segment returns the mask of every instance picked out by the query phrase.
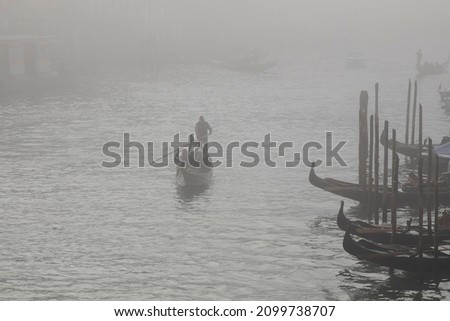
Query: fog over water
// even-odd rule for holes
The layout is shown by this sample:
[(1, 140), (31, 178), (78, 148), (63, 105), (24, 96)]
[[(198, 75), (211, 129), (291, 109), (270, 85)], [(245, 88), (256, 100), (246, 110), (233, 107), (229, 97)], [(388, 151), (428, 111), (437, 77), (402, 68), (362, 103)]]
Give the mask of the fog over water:
[[(132, 141), (161, 143), (180, 133), (184, 139), (202, 114), (214, 130), (209, 139), (225, 145), (232, 141), (262, 141), (269, 131), (276, 142), (293, 141), (294, 147), (285, 157), (273, 156), (280, 165), (309, 140), (325, 144), (325, 132), (333, 132), (333, 142), (348, 141), (340, 153), (349, 166), (319, 167), (317, 174), (353, 182), (357, 181), (359, 91), (369, 91), (369, 110), (373, 112), (375, 82), (380, 83), (380, 121), (389, 120), (402, 142), (404, 138), (408, 79), (416, 80), (416, 52), (421, 49), (427, 62), (444, 62), (450, 53), (449, 1), (281, 0), (114, 0), (18, 1), (0, 0), (0, 48), (15, 47), (0, 59), (0, 69), (10, 65), (12, 74), (2, 73), (3, 90), (0, 99), (0, 279), (0, 300), (449, 300), (450, 282), (420, 286), (414, 277), (401, 271), (389, 276), (389, 270), (358, 260), (342, 249), (343, 232), (335, 224), (341, 198), (313, 187), (308, 181), (309, 168), (301, 164), (294, 168), (259, 166), (250, 169), (239, 167), (242, 156), (233, 157), (233, 168), (215, 168), (211, 185), (198, 193), (179, 189), (175, 184), (176, 169), (170, 154), (167, 168), (138, 167), (137, 149), (132, 151), (131, 167), (103, 168), (101, 162), (109, 158), (102, 154), (102, 144), (111, 141), (123, 142), (123, 133), (130, 133)], [(419, 100), (424, 105), (424, 135), (438, 141), (449, 132), (449, 115), (441, 108), (438, 84), (450, 87), (449, 73), (418, 78)], [(22, 41), (31, 40), (47, 47), (39, 51), (38, 76), (18, 74), (30, 64), (20, 62)], [(226, 61), (256, 56), (264, 62), (276, 62), (263, 72), (231, 69)], [(346, 69), (347, 57), (354, 54), (364, 58), (365, 68)], [(399, 211), (399, 224), (412, 217), (417, 224), (417, 209), (406, 208)], [(345, 200), (351, 218), (366, 219), (352, 200)], [(409, 170), (402, 166), (400, 176), (404, 182)], [(325, 156), (318, 150), (310, 158)]]
[(423, 47), (433, 59), (441, 58), (436, 50), (437, 43), (445, 44), (450, 26), (446, 12), (449, 5), (446, 0), (420, 1), (397, 0), (387, 1), (349, 0), (330, 1), (326, 0), (206, 0), (136, 0), (132, 1), (114, 0), (75, 0), (58, 1), (54, 0), (18, 1), (2, 0), (0, 4), (0, 34), (29, 34), (55, 37), (62, 54), (83, 60), (105, 61), (109, 58), (121, 62), (152, 57), (162, 59), (171, 56), (183, 57), (238, 54), (255, 49), (277, 53), (283, 50), (296, 48), (306, 51), (312, 49), (347, 51), (354, 50), (366, 52), (376, 50), (394, 50), (398, 48), (407, 48), (413, 51)]

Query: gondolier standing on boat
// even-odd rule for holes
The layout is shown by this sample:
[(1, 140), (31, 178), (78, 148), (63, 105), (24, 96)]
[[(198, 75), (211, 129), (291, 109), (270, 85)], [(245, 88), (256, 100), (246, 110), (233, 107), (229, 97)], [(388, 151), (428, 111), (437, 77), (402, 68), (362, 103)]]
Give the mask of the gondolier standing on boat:
[(209, 124), (209, 123), (205, 121), (203, 116), (200, 116), (198, 121), (195, 126), (195, 133), (198, 141), (202, 143), (202, 145), (207, 143), (208, 141), (208, 135), (212, 134), (212, 128)]

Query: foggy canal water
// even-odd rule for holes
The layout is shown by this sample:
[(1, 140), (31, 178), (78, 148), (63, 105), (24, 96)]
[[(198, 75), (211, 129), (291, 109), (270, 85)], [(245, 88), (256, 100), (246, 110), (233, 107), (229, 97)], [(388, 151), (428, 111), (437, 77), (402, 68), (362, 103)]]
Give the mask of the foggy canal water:
[[(222, 70), (209, 65), (185, 65), (173, 66), (146, 73), (106, 76), (77, 81), (74, 87), (56, 93), (34, 94), (3, 98), (0, 110), (1, 143), (0, 150), (0, 300), (342, 300), (449, 299), (450, 283), (421, 288), (412, 277), (398, 271), (391, 277), (388, 270), (357, 260), (342, 249), (343, 232), (335, 224), (341, 198), (315, 188), (308, 183), (309, 168), (302, 165), (292, 168), (259, 166), (253, 169), (220, 167), (214, 171), (213, 184), (206, 190), (188, 195), (177, 190), (174, 183), (175, 167), (157, 169), (149, 167), (138, 168), (136, 156), (130, 168), (102, 168), (102, 145), (109, 141), (122, 141), (123, 133), (130, 133), (133, 141), (171, 141), (178, 131), (184, 137), (191, 132), (199, 116), (203, 115), (215, 130), (209, 139), (225, 144), (231, 141), (261, 141), (269, 131), (275, 141), (293, 141), (295, 151), (300, 152), (303, 144), (312, 140), (325, 144), (325, 132), (332, 131), (334, 141), (348, 141), (340, 153), (349, 166), (319, 167), (316, 173), (350, 181), (357, 181), (357, 136), (359, 90), (369, 90), (369, 107), (373, 110), (375, 81), (380, 83), (380, 120), (389, 119), (403, 141), (408, 78), (414, 78), (415, 52), (389, 55), (366, 54), (367, 68), (355, 70), (345, 70), (345, 55), (305, 52), (280, 55), (277, 66), (264, 73), (252, 74)], [(419, 100), (424, 106), (424, 135), (439, 140), (448, 133), (449, 116), (440, 108), (437, 88), (440, 82), (449, 83), (448, 75), (419, 79)], [(401, 210), (402, 220), (415, 215), (415, 210)], [(346, 210), (358, 204), (346, 200)], [(359, 217), (354, 208), (348, 216)], [(314, 156), (324, 157), (319, 151)]]

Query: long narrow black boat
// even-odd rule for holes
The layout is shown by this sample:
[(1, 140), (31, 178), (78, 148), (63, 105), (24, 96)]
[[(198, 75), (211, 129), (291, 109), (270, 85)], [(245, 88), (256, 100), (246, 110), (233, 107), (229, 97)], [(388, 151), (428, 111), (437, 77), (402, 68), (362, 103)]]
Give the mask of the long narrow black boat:
[[(419, 156), (419, 145), (417, 144), (407, 144), (396, 141), (396, 149), (397, 153), (407, 156), (411, 158), (418, 158)], [(386, 137), (386, 133), (383, 131), (380, 137), (380, 141), (381, 145), (385, 146), (387, 142), (389, 150), (390, 149), (392, 149), (393, 145), (393, 140), (391, 139), (388, 140)], [(424, 154), (428, 153), (428, 149), (427, 146), (423, 145), (422, 149), (422, 153)]]
[[(354, 235), (365, 238), (371, 241), (385, 244), (389, 244), (393, 241), (397, 244), (409, 246), (416, 246), (418, 243), (419, 227), (417, 226), (402, 227), (402, 226), (397, 227), (397, 231), (392, 239), (392, 229), (390, 226), (374, 225), (360, 220), (352, 221), (347, 218), (344, 213), (344, 202), (341, 200), (341, 206), (338, 214), (337, 223), (339, 228)], [(450, 240), (450, 229), (441, 229), (438, 233), (438, 238), (439, 242)], [(423, 244), (432, 244), (434, 240), (434, 235), (428, 235), (428, 231), (424, 227), (423, 232)]]
[[(419, 144), (406, 144), (396, 141), (396, 149), (397, 153), (407, 156), (412, 159), (418, 159), (419, 153)], [(425, 144), (422, 147), (422, 161), (424, 168), (428, 168), (428, 148)], [(384, 146), (388, 143), (388, 148), (392, 150), (393, 144), (393, 140), (391, 139), (387, 140), (384, 131), (383, 131), (380, 138), (380, 143)], [(439, 168), (442, 173), (447, 167), (448, 160), (440, 157), (439, 162)], [(433, 154), (432, 163), (433, 167), (435, 163), (435, 155)], [(434, 145), (433, 148), (439, 147), (438, 145)], [(442, 141), (445, 142), (445, 136)]]
[[(309, 178), (310, 183), (315, 186), (331, 193), (363, 203), (366, 203), (368, 199), (368, 191), (362, 186), (355, 183), (351, 183), (330, 178), (321, 178), (317, 176), (314, 169), (315, 165), (313, 164), (310, 171)], [(418, 206), (418, 193), (414, 190), (409, 191), (398, 191), (398, 204), (400, 207), (405, 206)], [(450, 205), (450, 190), (446, 188), (446, 190), (439, 192), (439, 201), (441, 205)], [(373, 200), (377, 200), (380, 205), (382, 202), (383, 196), (382, 187), (380, 187), (377, 193), (373, 192)], [(425, 191), (424, 196), (424, 201), (427, 202), (429, 197), (434, 201), (434, 193), (431, 191)], [(391, 201), (392, 189), (388, 188), (387, 198), (386, 200), (389, 205)]]
[[(384, 245), (364, 239), (357, 241), (352, 237), (351, 233), (347, 231), (343, 241), (343, 247), (345, 251), (359, 259), (368, 261), (373, 263), (379, 265), (401, 270), (418, 273), (420, 261), (417, 251), (415, 249), (399, 245)], [(436, 270), (442, 272), (450, 272), (450, 255), (447, 254), (441, 251), (436, 252), (432, 249), (426, 249), (423, 251), (422, 268), (422, 272), (429, 273), (433, 272), (436, 264)], [(437, 258), (435, 258), (435, 254), (437, 254)]]
[[(361, 186), (359, 184), (342, 181), (331, 178), (322, 178), (317, 176), (314, 169), (315, 165), (313, 162), (310, 171), (309, 176), (309, 180), (312, 185), (324, 190), (340, 196), (354, 200), (363, 203), (367, 202), (368, 192)], [(380, 191), (377, 195), (379, 201), (381, 202), (382, 198), (382, 194)], [(391, 190), (389, 190), (388, 197), (391, 195)]]

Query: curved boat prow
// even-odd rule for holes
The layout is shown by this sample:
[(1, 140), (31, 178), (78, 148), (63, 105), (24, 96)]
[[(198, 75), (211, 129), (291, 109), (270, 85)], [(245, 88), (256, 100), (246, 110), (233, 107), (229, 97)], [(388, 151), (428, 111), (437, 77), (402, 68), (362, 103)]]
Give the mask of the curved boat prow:
[(309, 175), (309, 182), (314, 186), (321, 188), (322, 186), (322, 184), (318, 184), (319, 177), (316, 174), (314, 168), (316, 167), (316, 163), (314, 162), (312, 162)]
[(354, 246), (354, 241), (348, 231), (346, 231), (345, 234), (343, 241), (343, 248), (346, 252), (350, 254), (350, 255), (357, 256), (357, 251), (355, 251)]
[(348, 230), (349, 223), (347, 218), (345, 217), (344, 212), (344, 201), (341, 201), (340, 209), (338, 215), (337, 220), (337, 224), (340, 229), (346, 231)]
[(383, 130), (380, 136), (380, 143), (384, 146), (386, 144), (387, 140), (387, 135), (384, 129)]

